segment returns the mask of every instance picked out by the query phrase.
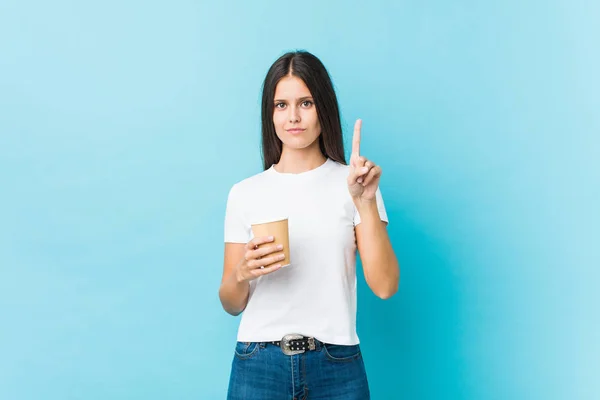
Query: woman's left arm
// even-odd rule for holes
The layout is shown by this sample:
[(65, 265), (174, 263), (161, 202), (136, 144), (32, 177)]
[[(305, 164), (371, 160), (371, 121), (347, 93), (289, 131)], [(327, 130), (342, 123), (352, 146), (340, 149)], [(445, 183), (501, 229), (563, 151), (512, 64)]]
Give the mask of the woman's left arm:
[(386, 222), (381, 220), (377, 207), (376, 200), (371, 201), (363, 201), (356, 206), (360, 215), (361, 221), (355, 228), (357, 245), (362, 264), (366, 282), (374, 293), (379, 297), (383, 299), (388, 299), (397, 292), (399, 283), (399, 264), (390, 241), (386, 226)]
[(392, 296), (397, 292), (399, 283), (399, 264), (391, 244), (387, 231), (386, 222), (381, 220), (377, 205), (376, 196), (382, 171), (380, 167), (360, 155), (361, 120), (357, 120), (354, 130), (348, 180), (348, 190), (359, 213), (361, 222), (355, 227), (356, 239), (366, 281), (373, 292), (382, 299), (386, 299)]

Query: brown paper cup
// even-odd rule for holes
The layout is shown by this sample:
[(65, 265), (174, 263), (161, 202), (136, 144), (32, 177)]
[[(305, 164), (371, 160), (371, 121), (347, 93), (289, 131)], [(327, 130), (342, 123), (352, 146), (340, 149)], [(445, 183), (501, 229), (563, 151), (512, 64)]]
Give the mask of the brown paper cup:
[(285, 259), (281, 261), (282, 267), (286, 267), (291, 265), (290, 256), (288, 218), (266, 222), (256, 223), (251, 225), (254, 237), (273, 236), (275, 241), (259, 245), (259, 248), (267, 246), (282, 244), (284, 250), (272, 253), (264, 257), (281, 254), (281, 253), (285, 254)]

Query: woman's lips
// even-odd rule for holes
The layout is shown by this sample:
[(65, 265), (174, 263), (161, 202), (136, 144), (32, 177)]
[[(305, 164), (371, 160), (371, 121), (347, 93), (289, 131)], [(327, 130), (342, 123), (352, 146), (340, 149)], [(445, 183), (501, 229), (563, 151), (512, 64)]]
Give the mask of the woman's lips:
[(294, 135), (302, 133), (305, 129), (298, 128), (294, 128), (292, 129), (288, 129), (287, 132)]

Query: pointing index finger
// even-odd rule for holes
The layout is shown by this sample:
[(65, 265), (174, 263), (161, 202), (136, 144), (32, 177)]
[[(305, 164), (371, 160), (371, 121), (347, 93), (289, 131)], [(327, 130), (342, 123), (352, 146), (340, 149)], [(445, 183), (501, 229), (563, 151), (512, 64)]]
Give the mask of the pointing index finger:
[(352, 144), (352, 155), (357, 156), (357, 158), (360, 154), (360, 150), (361, 130), (362, 120), (358, 119), (355, 124), (354, 129)]

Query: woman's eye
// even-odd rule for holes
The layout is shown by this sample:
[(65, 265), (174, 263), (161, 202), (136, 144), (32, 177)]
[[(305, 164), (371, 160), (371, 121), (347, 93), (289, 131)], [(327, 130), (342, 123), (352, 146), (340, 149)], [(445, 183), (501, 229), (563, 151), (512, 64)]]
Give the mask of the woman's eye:
[(307, 100), (302, 103), (302, 104), (304, 107), (308, 107), (312, 105), (313, 104), (312, 101)]
[(285, 103), (278, 103), (274, 106), (277, 108), (280, 108), (281, 109), (285, 107)]

